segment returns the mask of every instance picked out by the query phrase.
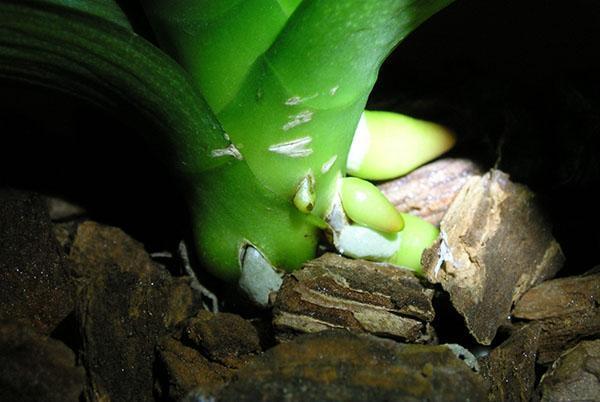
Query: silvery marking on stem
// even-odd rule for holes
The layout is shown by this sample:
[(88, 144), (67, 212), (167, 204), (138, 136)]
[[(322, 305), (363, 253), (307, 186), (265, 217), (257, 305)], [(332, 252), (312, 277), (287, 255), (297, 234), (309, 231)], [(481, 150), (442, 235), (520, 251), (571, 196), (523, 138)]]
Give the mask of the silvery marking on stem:
[(234, 144), (231, 144), (225, 148), (219, 149), (215, 149), (211, 151), (211, 155), (213, 158), (227, 156), (231, 156), (239, 160), (243, 160), (243, 156), (240, 151), (236, 148)]
[(329, 90), (329, 94), (332, 96), (334, 96), (337, 92), (338, 88), (339, 90), (339, 85), (337, 85), (333, 87)]
[(292, 120), (290, 120), (282, 126), (283, 131), (287, 131), (297, 126), (310, 122), (313, 116), (313, 112), (308, 110), (304, 110), (295, 115), (287, 116)]
[(312, 154), (313, 152), (312, 148), (308, 147), (312, 141), (312, 137), (308, 136), (285, 142), (271, 145), (268, 149), (271, 153), (272, 152), (294, 158), (306, 157)]
[(328, 172), (336, 161), (337, 159), (337, 155), (333, 155), (332, 157), (323, 164), (321, 168), (321, 172), (324, 174)]
[(298, 105), (306, 101), (316, 98), (319, 94), (314, 94), (310, 96), (308, 96), (303, 98), (299, 96), (293, 96), (287, 99), (284, 103), (285, 105), (289, 106), (293, 106)]

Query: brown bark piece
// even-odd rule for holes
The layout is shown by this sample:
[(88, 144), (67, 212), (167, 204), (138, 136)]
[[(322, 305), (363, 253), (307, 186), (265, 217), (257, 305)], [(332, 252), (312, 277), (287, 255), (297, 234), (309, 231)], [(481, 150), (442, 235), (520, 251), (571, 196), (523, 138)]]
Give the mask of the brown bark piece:
[(85, 372), (81, 367), (76, 365), (75, 353), (60, 341), (35, 332), (32, 328), (11, 321), (0, 321), (0, 401), (10, 401), (79, 402), (85, 381)]
[(483, 171), (472, 161), (467, 159), (451, 158), (445, 158), (425, 165), (402, 177), (379, 184), (378, 187), (382, 192), (395, 206), (398, 211), (412, 214), (418, 216), (435, 225), (439, 225), (450, 204), (470, 177), (480, 175)]
[(184, 339), (191, 345), (202, 352), (210, 361), (219, 363), (228, 368), (237, 368), (241, 367), (254, 356), (262, 352), (257, 329), (248, 321), (238, 315), (229, 313), (214, 313), (203, 310), (189, 320), (184, 331)]
[(454, 306), (464, 318), (468, 329), (477, 341), (483, 344), (490, 344), (499, 326), (507, 319), (512, 305), (527, 290), (534, 285), (553, 276), (562, 266), (564, 258), (559, 245), (552, 236), (550, 228), (535, 203), (533, 194), (524, 186), (510, 182), (507, 174), (497, 170), (492, 170), (483, 176), (470, 178), (453, 202), (441, 223), (440, 241), (424, 252), (422, 261), (425, 273), (431, 282), (438, 283), (447, 291)]
[(542, 283), (526, 292), (516, 305), (513, 311), (513, 317), (539, 322), (542, 329), (539, 342), (540, 346), (538, 361), (545, 364), (554, 361), (564, 351), (573, 346), (581, 339), (600, 335), (600, 273), (556, 279)]
[(187, 281), (183, 279), (173, 278), (164, 268), (153, 262), (142, 246), (119, 229), (105, 226), (90, 221), (80, 224), (70, 254), (80, 288), (76, 312), (82, 336), (82, 351), (81, 358), (88, 374), (88, 383), (84, 391), (86, 400), (139, 401), (152, 400), (154, 389), (153, 373), (155, 365), (155, 348), (161, 337), (165, 336), (184, 319), (197, 312), (198, 304)]
[(595, 340), (591, 341), (582, 341), (573, 348), (567, 351), (555, 362), (550, 370), (542, 378), (540, 386), (541, 396), (541, 402), (566, 401), (598, 401), (600, 396), (600, 340)]
[(31, 327), (41, 334), (49, 335), (74, 308), (74, 300), (75, 286), (69, 274), (69, 265), (61, 250), (52, 230), (52, 225), (43, 198), (37, 194), (8, 189), (0, 189), (0, 320), (8, 320), (17, 321)]
[(481, 373), (490, 385), (488, 397), (489, 401), (530, 401), (534, 392), (536, 376), (535, 367), (540, 329), (539, 325), (533, 323), (525, 326), (516, 331), (504, 342), (496, 348), (487, 356), (480, 359)]
[(157, 389), (162, 400), (173, 401), (179, 401), (192, 391), (203, 394), (209, 401), (209, 396), (214, 394), (226, 384), (233, 376), (235, 371), (215, 362), (210, 361), (197, 350), (184, 344), (180, 341), (168, 336), (162, 339), (157, 346), (158, 385)]
[(273, 324), (279, 332), (278, 337), (284, 339), (295, 333), (311, 333), (334, 328), (343, 328), (356, 332), (363, 332), (413, 342), (428, 342), (431, 338), (429, 323), (435, 318), (432, 303), (433, 290), (427, 288), (409, 271), (388, 265), (359, 260), (352, 260), (333, 254), (325, 255), (304, 265), (303, 269), (286, 276), (275, 301)]
[[(158, 372), (157, 381), (157, 389), (161, 400), (173, 401), (192, 400), (214, 400), (215, 393), (234, 377), (236, 372), (262, 352), (258, 332), (251, 322), (238, 315), (229, 313), (213, 313), (201, 309), (194, 317), (190, 318), (181, 330), (163, 338), (157, 347), (158, 361), (155, 366)], [(182, 399), (187, 395), (191, 396), (187, 399)]]
[(216, 396), (219, 402), (272, 401), (301, 401), (305, 402), (344, 401), (397, 402), (406, 401), (484, 401), (486, 392), (484, 381), (445, 345), (425, 345), (403, 344), (365, 334), (355, 334), (340, 330), (335, 330), (299, 336), (292, 341), (275, 346), (237, 372), (236, 377)]

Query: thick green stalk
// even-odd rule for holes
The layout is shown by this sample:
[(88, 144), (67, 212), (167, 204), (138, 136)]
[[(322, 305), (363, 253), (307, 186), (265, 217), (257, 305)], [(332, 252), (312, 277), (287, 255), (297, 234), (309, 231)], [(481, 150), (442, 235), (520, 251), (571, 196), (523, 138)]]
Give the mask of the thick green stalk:
[(217, 113), (232, 100), (238, 91), (249, 69), (258, 57), (269, 48), (301, 0), (180, 0), (176, 1), (150, 0), (142, 0), (146, 13), (152, 24), (162, 47), (182, 64), (195, 80), (213, 111)]
[[(97, 9), (92, 1), (33, 0), (26, 2), (7, 0), (0, 3), (0, 78), (57, 90), (97, 104), (125, 117), (146, 135), (185, 182), (199, 254), (204, 265), (219, 278), (236, 281), (241, 276), (241, 265), (247, 245), (256, 248), (271, 265), (286, 270), (295, 269), (314, 255), (323, 216), (330, 210), (337, 188), (338, 178), (344, 174), (347, 154), (353, 134), (383, 59), (398, 41), (451, 0), (408, 1), (402, 0), (360, 1), (305, 0), (298, 7), (294, 0), (278, 1), (280, 16), (269, 24), (251, 52), (240, 54), (240, 66), (222, 71), (224, 60), (216, 49), (227, 49), (227, 40), (246, 40), (247, 44), (228, 44), (240, 50), (253, 44), (255, 38), (239, 28), (215, 27), (226, 43), (213, 46), (214, 62), (205, 58), (190, 59), (208, 67), (198, 76), (192, 70), (193, 84), (174, 62), (131, 31), (106, 0)], [(244, 10), (250, 4), (264, 4), (256, 0), (224, 2), (198, 1), (198, 12), (209, 11), (199, 19), (181, 5), (193, 4), (185, 0), (170, 4), (174, 13), (167, 20), (182, 33), (225, 18), (232, 9)], [(177, 48), (184, 66), (187, 55), (197, 55), (194, 43), (210, 48), (214, 43), (191, 40)], [(203, 89), (218, 111), (217, 121), (197, 90)], [(308, 193), (296, 198), (299, 188)]]
[[(228, 76), (245, 77), (237, 92), (218, 99), (211, 104), (223, 126), (259, 181), (276, 194), (292, 200), (298, 187), (309, 174), (313, 177), (316, 201), (312, 213), (320, 218), (329, 211), (336, 189), (336, 181), (344, 172), (347, 154), (356, 125), (376, 78), (379, 66), (391, 49), (408, 33), (450, 1), (413, 1), (397, 0), (369, 1), (347, 1), (305, 0), (296, 9), (281, 30), (280, 25), (285, 16), (274, 22), (269, 17), (264, 21), (259, 7), (253, 13), (237, 4), (214, 12), (212, 7), (224, 4), (218, 1), (202, 1), (202, 5), (209, 8), (209, 15), (204, 15), (197, 1), (181, 0), (176, 8), (169, 7), (169, 1), (147, 0), (152, 6), (149, 13), (157, 26), (157, 31), (166, 43), (177, 44), (174, 55), (192, 73), (200, 88), (209, 88), (218, 80), (229, 80)], [(247, 57), (244, 52), (239, 62), (234, 54), (226, 53), (218, 60), (202, 60), (201, 55), (226, 46), (237, 48), (249, 46), (253, 55)], [(266, 35), (256, 35), (256, 25), (245, 27), (246, 22), (261, 20), (259, 25), (271, 35), (280, 29), (280, 33), (269, 47)], [(221, 44), (209, 40), (217, 37), (215, 32), (230, 32), (233, 43)], [(270, 11), (283, 13), (277, 1), (260, 1), (263, 7), (271, 6)], [(211, 74), (204, 74), (203, 63), (211, 65)], [(208, 21), (218, 21), (220, 27), (216, 29)], [(241, 72), (242, 66), (249, 66), (246, 71)], [(257, 48), (266, 52), (257, 55)], [(257, 36), (259, 45), (253, 46)]]
[[(254, 244), (269, 253), (269, 258), (284, 269), (292, 270), (314, 255), (318, 229), (307, 222), (305, 216), (258, 183), (244, 162), (228, 154), (218, 155), (214, 151), (225, 150), (230, 144), (219, 124), (187, 77), (175, 63), (143, 39), (123, 27), (97, 15), (91, 15), (81, 10), (42, 1), (24, 2), (0, 2), (0, 79), (20, 82), (66, 93), (127, 117), (150, 142), (154, 143), (171, 169), (179, 172), (187, 186), (187, 192), (199, 244), (198, 251), (209, 269), (223, 279), (235, 280), (239, 275), (239, 254), (246, 243)], [(287, 247), (287, 242), (293, 242), (294, 248)]]

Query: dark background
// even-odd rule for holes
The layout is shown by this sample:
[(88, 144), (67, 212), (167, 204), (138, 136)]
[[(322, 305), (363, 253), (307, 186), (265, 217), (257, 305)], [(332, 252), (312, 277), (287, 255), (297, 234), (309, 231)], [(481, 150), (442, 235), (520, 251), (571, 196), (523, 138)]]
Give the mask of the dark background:
[[(510, 173), (514, 180), (528, 184), (534, 190), (554, 226), (554, 232), (568, 257), (565, 273), (578, 273), (589, 269), (597, 263), (596, 251), (600, 246), (598, 201), (594, 192), (600, 183), (598, 156), (600, 148), (600, 90), (597, 77), (600, 66), (596, 58), (600, 43), (600, 8), (595, 1), (509, 1), (457, 0), (454, 4), (427, 22), (402, 43), (384, 64), (369, 106), (393, 109), (448, 124), (459, 136), (459, 143), (451, 155), (474, 158), (486, 168), (496, 166)], [(188, 230), (184, 203), (174, 180), (124, 117), (113, 116), (72, 99), (23, 87), (13, 86), (0, 82), (0, 185), (31, 189), (61, 196), (85, 206), (93, 219), (122, 228), (144, 243), (150, 251), (171, 249)], [(131, 16), (138, 33), (154, 40), (136, 2), (123, 2), (124, 9)]]

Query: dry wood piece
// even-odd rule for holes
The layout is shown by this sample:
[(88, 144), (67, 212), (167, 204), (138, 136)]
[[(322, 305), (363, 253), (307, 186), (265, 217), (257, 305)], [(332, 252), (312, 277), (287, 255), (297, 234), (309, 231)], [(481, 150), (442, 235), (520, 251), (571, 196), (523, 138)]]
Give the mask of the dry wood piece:
[(352, 260), (333, 254), (326, 254), (321, 257), (305, 264), (303, 269), (286, 276), (282, 286), (276, 297), (273, 322), (280, 339), (286, 339), (297, 333), (311, 333), (334, 328), (343, 328), (356, 332), (363, 332), (413, 342), (428, 342), (432, 337), (429, 323), (434, 319), (434, 311), (432, 305), (433, 290), (424, 287), (418, 279), (409, 271), (388, 265), (359, 260)]
[[(273, 347), (237, 372), (234, 378), (215, 398), (220, 402), (291, 401), (314, 402), (367, 401), (371, 402), (396, 401), (485, 401), (485, 384), (481, 377), (470, 368), (446, 345), (426, 345), (404, 344), (364, 334), (355, 334), (341, 329), (300, 336), (290, 342), (286, 342)], [(196, 397), (185, 400), (191, 401), (210, 400)]]
[(75, 285), (69, 271), (69, 265), (60, 251), (57, 241), (52, 231), (52, 227), (43, 198), (36, 194), (16, 190), (0, 188), (0, 322), (6, 320), (17, 321), (29, 326), (39, 333), (47, 335), (53, 332), (72, 310), (74, 306)]
[(506, 174), (495, 169), (482, 176), (470, 178), (453, 202), (441, 223), (441, 232), (439, 241), (424, 253), (422, 261), (426, 275), (431, 282), (438, 283), (447, 291), (454, 306), (464, 318), (468, 329), (477, 341), (486, 345), (491, 343), (499, 326), (506, 321), (513, 303), (532, 286), (553, 276), (563, 264), (564, 256), (549, 227), (535, 203), (533, 194), (524, 186), (511, 182)]
[(480, 359), (481, 373), (490, 385), (488, 397), (488, 401), (530, 401), (533, 396), (536, 378), (535, 367), (540, 330), (540, 326), (535, 323), (531, 323), (515, 331), (511, 336), (488, 355)]
[(513, 312), (513, 317), (517, 318), (538, 321), (542, 329), (539, 341), (539, 353), (538, 362), (543, 363), (549, 363), (553, 361), (565, 350), (573, 346), (581, 339), (600, 335), (600, 272), (581, 276), (562, 278), (545, 282), (531, 289), (518, 301)]
[(89, 401), (151, 401), (155, 392), (153, 376), (155, 368), (155, 351), (159, 340), (200, 308), (187, 280), (183, 278), (173, 278), (168, 271), (151, 260), (142, 245), (117, 228), (101, 225), (87, 220), (79, 225), (69, 258), (73, 265), (73, 273), (79, 285), (76, 313), (81, 339), (81, 359), (87, 373), (87, 379), (82, 399)]
[(76, 356), (72, 350), (60, 341), (39, 333), (29, 326), (2, 319), (0, 326), (0, 401), (7, 401), (79, 402), (83, 400), (82, 393), (86, 379), (85, 371), (81, 365), (76, 364)]
[(565, 401), (598, 401), (600, 396), (600, 340), (595, 340), (591, 341), (582, 341), (576, 346), (562, 354), (558, 360), (554, 363), (549, 371), (542, 377), (540, 387), (542, 402)]
[(377, 185), (383, 193), (396, 207), (399, 211), (409, 213), (420, 217), (435, 225), (439, 224), (452, 201), (469, 178), (483, 173), (471, 159), (445, 158), (420, 167), (406, 176)]

